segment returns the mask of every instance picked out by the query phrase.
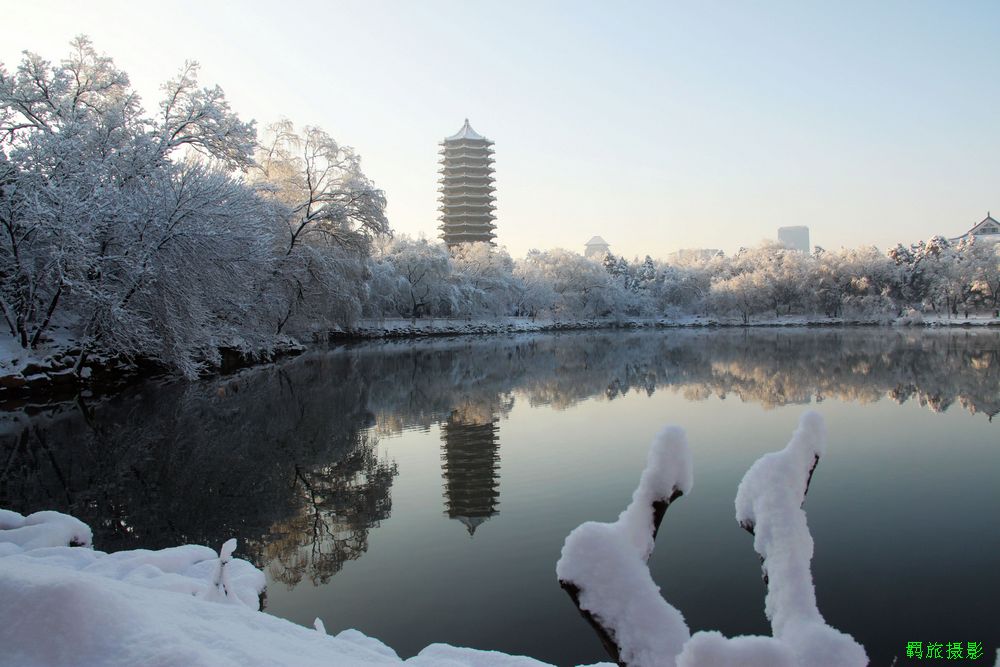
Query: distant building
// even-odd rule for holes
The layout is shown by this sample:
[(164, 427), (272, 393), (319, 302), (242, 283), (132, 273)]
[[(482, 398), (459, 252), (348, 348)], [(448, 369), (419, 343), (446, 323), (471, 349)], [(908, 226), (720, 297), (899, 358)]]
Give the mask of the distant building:
[(779, 242), (789, 248), (801, 251), (805, 253), (810, 253), (810, 247), (809, 230), (807, 226), (789, 226), (778, 228), (777, 233)]
[(493, 160), (493, 142), (474, 131), (467, 118), (458, 133), (448, 137), (441, 143), (440, 202), (441, 237), (449, 247), (466, 242), (493, 242), (495, 235)]
[(975, 225), (963, 235), (948, 240), (953, 242), (957, 242), (974, 235), (978, 239), (995, 243), (1000, 243), (1000, 222), (992, 218), (988, 211), (986, 218)]
[(585, 245), (585, 249), (584, 256), (588, 258), (596, 259), (600, 260), (604, 258), (610, 250), (610, 246), (604, 239), (599, 236), (593, 236)]

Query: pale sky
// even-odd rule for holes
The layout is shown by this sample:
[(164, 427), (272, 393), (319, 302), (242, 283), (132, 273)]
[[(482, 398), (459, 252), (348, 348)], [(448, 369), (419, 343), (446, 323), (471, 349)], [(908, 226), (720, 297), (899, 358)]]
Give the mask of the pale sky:
[(661, 257), (680, 248), (712, 247), (730, 251), (775, 236), (777, 226), (808, 224), (812, 242), (828, 248), (874, 244), (882, 248), (939, 234), (957, 236), (1000, 206), (1000, 5), (993, 1), (684, 2), (461, 2), (438, 0), (287, 2), (32, 1), (5, 7), (0, 32), (0, 59), (10, 72), (25, 48), (59, 61), (73, 35), (85, 33), (129, 75), (151, 110), (158, 102), (158, 87), (189, 58), (202, 63), (202, 84), (220, 84), (240, 116), (263, 125), (283, 117), (320, 126), (362, 155), (364, 171), (387, 193), (389, 222), (397, 232), (437, 236), (437, 143), (469, 118), (473, 128), (495, 141), (498, 242), (520, 257), (530, 248), (565, 247), (576, 251), (595, 233), (604, 237), (617, 254)]

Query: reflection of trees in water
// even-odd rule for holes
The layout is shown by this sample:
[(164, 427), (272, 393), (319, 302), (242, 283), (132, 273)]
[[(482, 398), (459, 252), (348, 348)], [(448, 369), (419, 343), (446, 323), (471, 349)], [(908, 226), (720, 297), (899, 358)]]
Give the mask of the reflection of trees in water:
[[(733, 396), (769, 407), (832, 398), (851, 401), (914, 400), (940, 412), (956, 404), (972, 412), (993, 415), (1000, 411), (1000, 334), (992, 331), (784, 330), (601, 332), (362, 344), (312, 354), (201, 383), (151, 382), (95, 405), (60, 404), (27, 418), (24, 413), (0, 415), (0, 505), (26, 513), (49, 507), (76, 514), (94, 527), (99, 548), (159, 547), (187, 542), (216, 545), (232, 535), (241, 538), (241, 551), (259, 565), (272, 562), (274, 577), (293, 584), (304, 578), (324, 582), (348, 560), (365, 552), (368, 531), (389, 515), (394, 466), (375, 455), (375, 435), (441, 424), (448, 515), (474, 517), (497, 511), (498, 425), (520, 395), (530, 404), (564, 408), (591, 397), (612, 400), (623, 394), (671, 389), (697, 401), (712, 396)], [(482, 479), (478, 497), (459, 491)], [(461, 444), (476, 442), (474, 425), (483, 426), (482, 445)]]
[(939, 412), (956, 402), (973, 413), (996, 414), (1000, 409), (1000, 333), (989, 331), (911, 331), (883, 329), (770, 329), (706, 331), (674, 330), (651, 332), (585, 332), (542, 336), (385, 343), (352, 347), (342, 353), (355, 355), (357, 368), (366, 378), (379, 431), (384, 433), (445, 422), (456, 405), (494, 406), (501, 395), (522, 396), (531, 404), (564, 409), (596, 396), (611, 400), (628, 393), (671, 389), (693, 400), (730, 396), (771, 407), (834, 398), (868, 403), (885, 397), (898, 402), (912, 399)]
[(972, 413), (986, 413), (990, 418), (1000, 410), (1000, 336), (992, 332), (924, 333), (908, 334), (889, 329), (831, 332), (762, 332), (758, 335), (721, 337), (708, 354), (699, 346), (688, 346), (690, 353), (700, 359), (689, 363), (703, 369), (677, 384), (685, 391), (723, 396), (732, 393), (744, 401), (757, 402), (770, 407), (834, 398), (839, 400), (869, 403), (885, 397), (900, 403), (912, 398), (936, 411), (943, 411), (956, 401)]
[[(351, 359), (340, 356), (313, 356), (298, 361), (199, 383), (148, 383), (129, 393), (91, 407), (67, 407), (14, 424), (0, 438), (0, 505), (28, 512), (49, 508), (70, 512), (93, 525), (97, 547), (109, 550), (140, 547), (157, 548), (183, 543), (219, 544), (232, 535), (240, 538), (240, 553), (261, 567), (272, 558), (295, 566), (285, 580), (326, 579), (347, 559), (358, 557), (366, 547), (368, 530), (389, 514), (391, 485), (396, 466), (377, 459), (374, 439), (365, 435), (373, 421), (363, 387), (343, 381), (351, 375)], [(294, 559), (305, 551), (305, 564)]]
[(272, 525), (263, 547), (264, 555), (271, 578), (293, 587), (306, 575), (314, 585), (327, 582), (347, 561), (356, 559), (368, 550), (368, 530), (390, 516), (392, 502), (387, 490), (397, 472), (396, 465), (380, 460), (366, 437), (359, 440), (357, 448), (337, 461), (312, 468), (295, 467), (296, 493), (301, 496), (302, 502), (293, 516)]

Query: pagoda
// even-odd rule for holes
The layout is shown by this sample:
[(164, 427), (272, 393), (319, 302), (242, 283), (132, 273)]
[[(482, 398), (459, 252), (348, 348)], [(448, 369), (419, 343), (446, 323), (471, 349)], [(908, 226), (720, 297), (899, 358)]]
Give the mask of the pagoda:
[(471, 419), (455, 410), (441, 426), (441, 433), (444, 443), (442, 455), (442, 470), (445, 481), (445, 503), (447, 516), (464, 524), (470, 536), (474, 535), (476, 528), (491, 517), (498, 514), (499, 496), (499, 442), (497, 421), (492, 418), (487, 420)]
[(439, 191), (441, 230), (441, 236), (449, 248), (468, 242), (484, 242), (493, 243), (495, 228), (493, 170), (493, 142), (474, 131), (467, 118), (459, 132), (444, 139), (441, 145), (441, 174)]

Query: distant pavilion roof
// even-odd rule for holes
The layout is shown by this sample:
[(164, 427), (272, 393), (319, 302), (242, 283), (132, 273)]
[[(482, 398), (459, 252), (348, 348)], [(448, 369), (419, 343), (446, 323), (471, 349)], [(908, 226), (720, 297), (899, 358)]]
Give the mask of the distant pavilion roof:
[(989, 211), (988, 212), (986, 218), (980, 222), (977, 226), (986, 223), (990, 222), (996, 225), (1000, 224), (996, 219), (993, 219)]
[(970, 236), (981, 236), (979, 235), (992, 236), (997, 235), (1000, 230), (1000, 222), (993, 218), (989, 212), (986, 217), (981, 221), (973, 226), (971, 229), (961, 236), (950, 239), (949, 240), (955, 242)]
[(595, 236), (584, 245), (588, 246), (597, 245), (609, 245), (604, 239), (599, 236)]
[(479, 134), (472, 129), (468, 119), (466, 118), (462, 127), (459, 132), (451, 136), (446, 137), (445, 141), (456, 141), (464, 139), (483, 141), (488, 141), (487, 138)]

